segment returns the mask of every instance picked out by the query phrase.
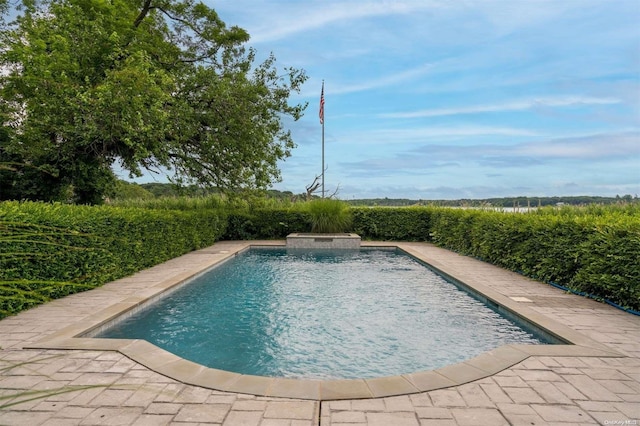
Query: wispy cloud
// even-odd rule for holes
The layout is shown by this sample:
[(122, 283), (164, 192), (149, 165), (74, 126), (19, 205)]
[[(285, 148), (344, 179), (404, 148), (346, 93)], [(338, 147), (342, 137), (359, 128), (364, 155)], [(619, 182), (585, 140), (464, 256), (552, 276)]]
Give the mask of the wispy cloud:
[(421, 127), (405, 129), (386, 129), (374, 130), (358, 133), (361, 139), (367, 143), (375, 142), (386, 143), (393, 143), (394, 141), (411, 142), (425, 142), (429, 139), (436, 138), (454, 138), (476, 136), (537, 136), (537, 133), (531, 130), (513, 127), (488, 126), (476, 125), (462, 125), (464, 126), (425, 127)]
[(394, 113), (389, 113), (379, 114), (378, 117), (383, 118), (418, 118), (470, 114), (499, 112), (520, 111), (544, 107), (560, 107), (594, 105), (603, 105), (620, 103), (620, 99), (610, 98), (601, 98), (573, 96), (562, 97), (536, 98), (518, 101), (495, 104), (480, 105), (452, 108), (440, 108)]
[(425, 64), (408, 69), (392, 74), (385, 75), (381, 77), (357, 83), (341, 85), (336, 88), (331, 90), (331, 94), (343, 94), (359, 92), (391, 86), (396, 84), (403, 83), (424, 75), (432, 68), (432, 64)]
[(375, 157), (353, 162), (345, 162), (341, 165), (354, 174), (375, 170), (378, 174), (387, 171), (402, 170), (405, 174), (411, 170), (421, 170), (431, 174), (435, 168), (468, 167), (478, 166), (493, 168), (517, 167), (518, 168), (536, 166), (557, 162), (573, 162), (588, 161), (606, 162), (613, 159), (640, 158), (640, 144), (638, 144), (638, 131), (618, 133), (600, 134), (569, 138), (556, 138), (525, 142), (509, 145), (488, 144), (460, 145), (428, 144), (409, 150), (397, 152), (389, 157)]
[(534, 156), (540, 158), (571, 159), (599, 159), (629, 157), (634, 157), (639, 158), (640, 152), (640, 143), (638, 143), (640, 132), (637, 131), (633, 132), (629, 132), (609, 134), (598, 134), (581, 137), (554, 139), (549, 140), (538, 143), (528, 143), (520, 145), (514, 149), (514, 153), (520, 156)]
[(251, 40), (255, 43), (273, 42), (303, 32), (318, 29), (337, 22), (346, 21), (351, 21), (378, 16), (403, 15), (434, 7), (435, 3), (430, 1), (386, 1), (382, 2), (370, 1), (360, 1), (358, 2), (314, 2), (286, 3), (287, 12), (283, 14), (283, 8), (274, 8), (272, 4), (266, 4), (264, 11), (269, 17), (268, 24), (254, 27)]
[(603, 133), (576, 137), (556, 138), (550, 138), (537, 141), (529, 141), (505, 146), (493, 144), (478, 144), (469, 147), (449, 146), (441, 145), (437, 147), (424, 146), (414, 151), (426, 153), (442, 160), (456, 158), (462, 161), (490, 163), (494, 166), (499, 165), (521, 165), (524, 159), (530, 164), (538, 164), (551, 161), (607, 161), (612, 159), (631, 158), (637, 158), (640, 154), (640, 144), (638, 144), (638, 130), (633, 132), (611, 133)]

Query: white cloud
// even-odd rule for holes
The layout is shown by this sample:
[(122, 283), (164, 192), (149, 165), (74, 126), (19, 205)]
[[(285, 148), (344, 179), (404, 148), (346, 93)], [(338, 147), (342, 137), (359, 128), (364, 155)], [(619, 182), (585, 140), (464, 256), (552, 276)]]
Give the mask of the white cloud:
[(601, 134), (579, 137), (547, 140), (541, 143), (528, 143), (520, 145), (514, 150), (514, 154), (521, 156), (534, 156), (540, 158), (577, 159), (601, 159), (617, 157), (637, 158), (636, 159), (640, 168), (640, 143), (638, 143), (640, 136), (640, 131), (613, 134)]
[(336, 88), (331, 90), (331, 94), (343, 94), (359, 92), (391, 86), (400, 83), (404, 83), (428, 73), (432, 66), (431, 64), (424, 64), (419, 66), (412, 68), (393, 74), (389, 74), (382, 77), (369, 80), (354, 84), (341, 85)]
[(369, 130), (336, 134), (335, 139), (339, 142), (348, 141), (350, 145), (366, 146), (382, 145), (387, 147), (401, 145), (409, 146), (418, 143), (422, 144), (435, 141), (466, 140), (471, 137), (534, 137), (540, 135), (536, 132), (528, 129), (504, 126), (462, 125), (461, 126), (423, 127), (401, 128), (390, 128)]
[[(518, 168), (544, 165), (559, 161), (565, 162), (577, 162), (604, 163), (618, 159), (628, 160), (629, 164), (635, 163), (640, 167), (640, 144), (638, 144), (638, 131), (620, 133), (591, 135), (580, 137), (547, 139), (534, 142), (523, 142), (510, 145), (484, 144), (465, 145), (425, 144), (411, 150), (399, 151), (389, 156), (379, 155), (352, 162), (342, 162), (343, 166), (352, 173), (369, 172), (374, 169), (379, 173), (389, 173), (395, 175), (407, 174), (412, 170), (429, 170), (430, 174), (435, 168), (468, 167), (480, 166), (500, 170), (506, 167), (514, 167)], [(567, 169), (568, 176), (572, 176), (576, 170)]]
[(543, 107), (558, 107), (613, 104), (620, 103), (620, 99), (610, 98), (602, 98), (571, 96), (561, 97), (536, 98), (518, 101), (508, 102), (497, 104), (477, 105), (465, 107), (449, 108), (439, 108), (405, 112), (379, 114), (379, 118), (418, 118), (480, 113), (495, 112), (520, 111)]
[(378, 16), (403, 15), (434, 7), (436, 2), (426, 1), (382, 1), (336, 2), (304, 2), (288, 3), (282, 7), (276, 7), (271, 3), (267, 3), (261, 8), (260, 19), (267, 24), (251, 26), (252, 42), (257, 43), (271, 42), (292, 36), (296, 34), (321, 28), (337, 22), (346, 21), (355, 21), (360, 19)]

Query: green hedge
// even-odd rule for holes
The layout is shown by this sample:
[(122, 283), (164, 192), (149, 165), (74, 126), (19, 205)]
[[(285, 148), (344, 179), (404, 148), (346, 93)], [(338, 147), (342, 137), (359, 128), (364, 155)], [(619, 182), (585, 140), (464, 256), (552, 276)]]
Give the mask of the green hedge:
[[(115, 207), (111, 206), (91, 207), (54, 204), (6, 202), (0, 204), (0, 317), (50, 299), (97, 286), (193, 250), (209, 245), (218, 240), (282, 239), (291, 232), (309, 232), (310, 216), (305, 206), (237, 208), (201, 201), (196, 205), (175, 209), (165, 203), (162, 208)], [(517, 214), (480, 210), (433, 207), (359, 207), (351, 209), (353, 224), (351, 230), (370, 240), (428, 241), (463, 254), (472, 256), (545, 282), (556, 283), (574, 290), (612, 301), (625, 307), (640, 311), (640, 205), (555, 209), (543, 209), (525, 214)]]
[(95, 207), (23, 202), (2, 202), (0, 206), (0, 317), (10, 314), (48, 300), (100, 285), (189, 252), (213, 244), (225, 232), (226, 218), (220, 211), (208, 210), (177, 211), (105, 206)]
[(603, 299), (607, 299), (626, 308), (640, 310), (640, 221), (637, 210), (612, 209), (607, 214), (593, 215), (582, 214), (577, 210), (573, 213), (567, 209), (564, 214), (547, 209), (527, 214), (510, 214), (498, 212), (456, 209), (440, 209), (432, 211), (431, 222), (431, 238), (434, 243), (463, 254), (470, 255), (541, 281), (553, 283)]
[(387, 241), (393, 240), (398, 241), (425, 241), (429, 240), (430, 220), (433, 208), (417, 207), (400, 207), (396, 208), (390, 207), (358, 207), (352, 208), (353, 224), (353, 232), (359, 234), (362, 238), (370, 240)]
[(227, 240), (244, 240), (267, 239), (284, 239), (289, 233), (300, 232), (309, 232), (310, 228), (310, 220), (307, 214), (300, 210), (284, 208), (259, 208), (261, 209), (241, 210), (237, 210), (229, 213), (227, 229), (222, 239)]

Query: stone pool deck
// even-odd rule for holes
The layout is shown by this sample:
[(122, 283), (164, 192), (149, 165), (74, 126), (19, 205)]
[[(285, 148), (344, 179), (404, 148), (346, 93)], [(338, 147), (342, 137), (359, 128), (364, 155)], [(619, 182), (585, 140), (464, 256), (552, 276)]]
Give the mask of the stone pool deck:
[[(246, 383), (239, 376), (228, 380), (224, 391), (185, 383), (196, 377), (194, 367), (171, 360), (143, 344), (116, 343), (123, 354), (82, 338), (82, 349), (67, 349), (74, 334), (140, 301), (247, 246), (247, 242), (220, 242), (209, 248), (194, 252), (90, 291), (65, 297), (0, 321), (0, 425), (181, 425), (198, 424), (274, 426), (359, 425), (517, 425), (640, 424), (640, 318), (600, 303), (576, 296), (487, 264), (423, 243), (400, 243), (396, 244), (456, 279), (481, 289), (514, 311), (521, 311), (579, 344), (572, 346), (503, 349), (468, 362), (432, 372), (358, 383), (355, 399), (344, 399), (354, 383), (336, 393), (335, 384), (316, 383), (310, 392), (290, 382)], [(144, 366), (173, 366), (163, 375)], [(300, 395), (304, 398), (248, 395), (252, 388), (262, 395)], [(251, 242), (251, 244), (284, 244), (284, 242)], [(390, 245), (368, 242), (362, 245)]]

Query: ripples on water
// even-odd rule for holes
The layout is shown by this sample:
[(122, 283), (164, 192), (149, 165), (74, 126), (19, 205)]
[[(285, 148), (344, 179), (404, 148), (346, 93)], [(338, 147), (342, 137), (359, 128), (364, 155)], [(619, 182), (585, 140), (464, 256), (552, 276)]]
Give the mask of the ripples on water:
[(387, 250), (320, 252), (252, 249), (218, 267), (145, 310), (107, 330), (101, 337), (145, 339), (182, 357), (210, 367), (252, 375), (304, 378), (370, 378), (434, 369), (471, 358), (481, 353), (509, 343), (542, 343), (532, 336), (408, 256)]

